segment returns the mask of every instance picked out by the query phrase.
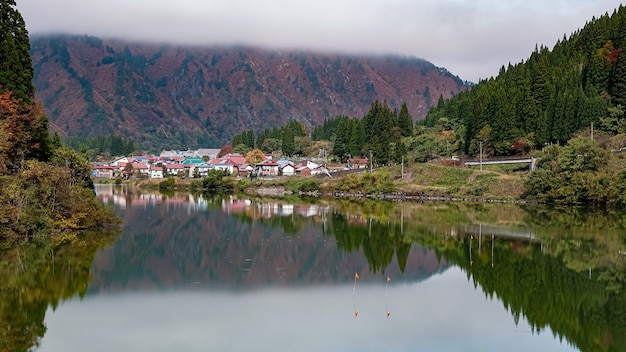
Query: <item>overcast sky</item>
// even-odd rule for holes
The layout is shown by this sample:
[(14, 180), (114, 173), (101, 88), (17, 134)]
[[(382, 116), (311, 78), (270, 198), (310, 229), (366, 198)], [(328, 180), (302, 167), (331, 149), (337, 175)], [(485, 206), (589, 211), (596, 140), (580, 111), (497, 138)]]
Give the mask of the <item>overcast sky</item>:
[(331, 52), (354, 53), (396, 54), (420, 57), (446, 69), (465, 80), (476, 82), (481, 78), (496, 76), (501, 65), (514, 64), (526, 59), (537, 44), (552, 48), (558, 39), (580, 28), (594, 16), (598, 17), (617, 8), (621, 2), (616, 0), (156, 0), (15, 0), (31, 34), (54, 32), (95, 35), (100, 37), (188, 44), (241, 44), (280, 49), (301, 49)]

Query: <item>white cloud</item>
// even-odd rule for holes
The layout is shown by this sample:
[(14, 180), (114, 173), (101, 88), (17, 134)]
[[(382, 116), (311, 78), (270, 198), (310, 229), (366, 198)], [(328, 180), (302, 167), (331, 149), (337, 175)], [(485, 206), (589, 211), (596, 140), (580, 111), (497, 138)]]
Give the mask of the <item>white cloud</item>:
[(347, 52), (352, 53), (387, 53), (423, 57), (438, 66), (442, 66), (466, 80), (476, 81), (497, 74), (500, 66), (527, 59), (537, 43), (552, 47), (557, 40), (581, 27), (594, 16), (610, 13), (621, 3), (616, 0), (511, 0), (507, 1), (475, 0), (274, 0), (177, 0), (18, 0), (18, 9), (22, 12), (31, 33), (62, 32), (121, 38), (191, 44), (246, 44), (258, 46)]

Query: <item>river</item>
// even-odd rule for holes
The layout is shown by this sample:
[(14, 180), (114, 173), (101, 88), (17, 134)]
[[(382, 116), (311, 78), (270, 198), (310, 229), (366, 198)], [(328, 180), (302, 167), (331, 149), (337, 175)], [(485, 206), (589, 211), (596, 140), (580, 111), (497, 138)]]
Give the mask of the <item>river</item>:
[[(626, 351), (626, 305), (624, 289), (626, 261), (625, 216), (610, 213), (592, 214), (577, 210), (555, 210), (498, 204), (363, 202), (295, 198), (267, 199), (148, 193), (112, 185), (97, 185), (98, 199), (114, 207), (125, 223), (120, 234), (91, 251), (66, 249), (67, 254), (54, 252), (33, 274), (15, 269), (2, 275), (31, 288), (25, 292), (6, 295), (0, 312), (10, 312), (1, 322), (16, 332), (5, 335), (17, 342), (10, 346), (41, 351), (375, 351)], [(22, 249), (18, 257), (25, 261), (29, 249)]]

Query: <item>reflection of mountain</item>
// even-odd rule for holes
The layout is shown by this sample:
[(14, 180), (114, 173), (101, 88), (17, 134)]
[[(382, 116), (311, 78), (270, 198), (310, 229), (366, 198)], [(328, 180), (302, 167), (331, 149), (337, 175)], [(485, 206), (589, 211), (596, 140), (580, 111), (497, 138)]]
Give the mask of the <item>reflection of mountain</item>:
[[(626, 270), (622, 252), (624, 244), (623, 218), (603, 215), (586, 216), (561, 210), (547, 213), (542, 210), (521, 211), (517, 208), (447, 205), (411, 206), (380, 202), (369, 202), (358, 206), (346, 205), (339, 207), (321, 202), (311, 205), (264, 203), (229, 198), (200, 200), (205, 207), (172, 206), (166, 197), (148, 205), (128, 207), (124, 213), (126, 223), (125, 234), (114, 247), (100, 253), (92, 270), (94, 278), (90, 290), (171, 287), (195, 284), (217, 288), (234, 289), (274, 285), (305, 285), (352, 281), (355, 271), (364, 279), (380, 283), (386, 274), (397, 280), (421, 280), (448, 268), (438, 258), (459, 266), (486, 296), (498, 298), (517, 321), (522, 315), (529, 321), (534, 333), (548, 329), (584, 351), (626, 351)], [(523, 225), (529, 219), (535, 226)]]
[[(421, 280), (445, 269), (447, 265), (436, 257), (434, 251), (406, 243), (393, 261), (393, 248), (390, 255), (385, 251), (384, 262), (377, 263), (375, 267), (368, 263), (372, 256), (367, 253), (369, 247), (363, 247), (367, 259), (356, 248), (344, 246), (347, 240), (335, 231), (336, 238), (326, 230), (336, 223), (329, 207), (322, 205), (284, 205), (273, 203), (257, 203), (229, 198), (203, 199), (189, 196), (171, 197), (138, 194), (130, 188), (123, 192), (117, 187), (114, 193), (99, 189), (100, 199), (120, 205), (124, 204), (125, 210), (121, 211), (124, 221), (124, 234), (115, 244), (98, 255), (92, 269), (93, 280), (89, 291), (147, 288), (166, 288), (193, 285), (221, 288), (257, 287), (262, 285), (299, 284), (305, 285), (349, 281), (353, 278), (354, 272), (359, 272), (363, 280), (376, 280), (369, 270), (392, 276), (397, 280)], [(184, 199), (193, 199), (193, 206), (184, 203)]]

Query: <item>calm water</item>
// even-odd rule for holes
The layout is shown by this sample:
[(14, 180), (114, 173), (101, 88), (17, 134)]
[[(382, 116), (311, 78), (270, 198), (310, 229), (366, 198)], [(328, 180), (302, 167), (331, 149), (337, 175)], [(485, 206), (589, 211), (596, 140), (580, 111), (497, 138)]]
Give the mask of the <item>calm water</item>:
[(50, 285), (64, 279), (63, 289), (40, 289), (59, 293), (36, 304), (23, 302), (22, 294), (11, 300), (23, 306), (14, 319), (29, 317), (28, 332), (44, 327), (38, 351), (519, 351), (626, 351), (626, 305), (623, 287), (626, 264), (626, 236), (621, 225), (626, 223), (620, 214), (592, 214), (498, 205), (432, 203), (428, 204), (323, 202), (306, 203), (296, 199), (280, 201), (150, 194), (108, 186), (98, 186), (99, 199), (115, 206), (124, 220), (123, 233), (97, 251), (93, 261), (76, 262), (77, 254), (56, 253), (53, 278), (37, 285)]

